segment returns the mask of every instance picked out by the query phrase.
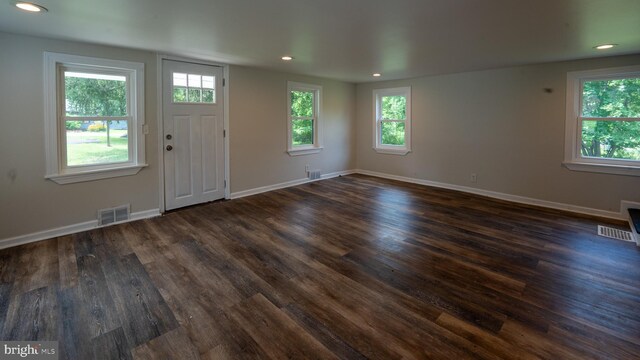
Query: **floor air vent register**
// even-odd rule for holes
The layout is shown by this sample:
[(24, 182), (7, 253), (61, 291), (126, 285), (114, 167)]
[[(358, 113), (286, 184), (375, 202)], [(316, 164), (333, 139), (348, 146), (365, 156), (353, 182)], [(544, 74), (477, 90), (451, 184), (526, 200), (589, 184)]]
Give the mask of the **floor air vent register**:
[(627, 231), (621, 230), (614, 228), (598, 225), (598, 235), (619, 240), (628, 241), (630, 242), (634, 240), (632, 233)]
[(130, 205), (124, 205), (118, 207), (98, 210), (98, 225), (101, 226), (125, 221), (129, 220), (130, 216)]
[(321, 171), (319, 170), (312, 170), (308, 172), (308, 177), (310, 180), (314, 180), (322, 178), (321, 177)]

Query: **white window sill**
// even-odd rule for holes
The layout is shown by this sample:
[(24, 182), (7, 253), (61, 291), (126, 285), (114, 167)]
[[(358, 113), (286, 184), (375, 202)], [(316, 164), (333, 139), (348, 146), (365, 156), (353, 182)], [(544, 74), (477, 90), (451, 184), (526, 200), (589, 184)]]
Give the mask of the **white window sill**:
[(636, 176), (640, 176), (640, 166), (619, 165), (607, 164), (586, 163), (582, 162), (563, 162), (563, 165), (570, 170), (579, 171), (612, 174), (619, 175)]
[(322, 147), (304, 147), (306, 148), (295, 149), (297, 148), (290, 149), (287, 151), (290, 156), (296, 156), (312, 154), (318, 153), (324, 148)]
[(67, 184), (91, 181), (110, 178), (133, 175), (137, 174), (140, 170), (149, 165), (145, 164), (140, 165), (130, 165), (123, 167), (108, 169), (92, 170), (88, 171), (60, 174), (53, 174), (45, 176), (45, 178), (53, 181), (59, 184)]
[(374, 148), (376, 147), (372, 148), (378, 153), (386, 154), (399, 155), (403, 156), (409, 153), (410, 151), (409, 149), (403, 148), (398, 149), (388, 148)]

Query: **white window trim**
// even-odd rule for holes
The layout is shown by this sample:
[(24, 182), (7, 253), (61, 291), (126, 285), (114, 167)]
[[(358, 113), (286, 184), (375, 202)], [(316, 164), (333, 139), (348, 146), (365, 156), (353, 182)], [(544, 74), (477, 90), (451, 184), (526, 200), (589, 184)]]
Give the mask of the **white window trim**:
[[(322, 116), (321, 112), (322, 104), (322, 86), (289, 81), (288, 80), (287, 85), (287, 151), (290, 156), (295, 156), (319, 153), (323, 149), (322, 142)], [(313, 103), (315, 117), (314, 120), (314, 141), (313, 145), (301, 146), (293, 146), (292, 131), (291, 98), (291, 91), (297, 91), (309, 91), (314, 92), (314, 105)]]
[[(144, 64), (140, 63), (55, 53), (44, 52), (44, 100), (45, 144), (46, 171), (45, 178), (60, 184), (67, 184), (122, 176), (135, 175), (143, 168), (147, 166), (145, 158), (145, 134), (148, 130), (145, 124), (144, 101)], [(132, 91), (129, 96), (137, 101), (130, 101), (130, 116), (135, 126), (130, 127), (131, 138), (135, 139), (134, 146), (130, 146), (131, 161), (123, 163), (116, 163), (101, 165), (65, 168), (63, 158), (65, 151), (61, 146), (65, 129), (61, 122), (61, 118), (65, 109), (59, 109), (58, 102), (59, 88), (64, 85), (58, 81), (59, 71), (59, 66), (102, 68), (106, 70), (116, 70), (127, 73)]]
[(565, 138), (565, 156), (563, 165), (571, 170), (580, 171), (621, 175), (640, 176), (640, 161), (591, 158), (582, 156), (581, 149), (581, 131), (580, 126), (582, 83), (585, 80), (594, 80), (621, 77), (640, 77), (640, 66), (629, 66), (627, 67), (610, 68), (594, 70), (569, 72), (567, 74), (566, 105)]
[[(411, 152), (411, 87), (399, 87), (397, 88), (393, 88), (377, 89), (373, 90), (373, 103), (374, 107), (373, 130), (373, 148), (376, 152), (384, 154), (405, 155)], [(385, 145), (381, 144), (381, 119), (382, 115), (381, 106), (381, 98), (384, 96), (404, 96), (406, 100), (405, 139), (405, 145), (403, 146)]]

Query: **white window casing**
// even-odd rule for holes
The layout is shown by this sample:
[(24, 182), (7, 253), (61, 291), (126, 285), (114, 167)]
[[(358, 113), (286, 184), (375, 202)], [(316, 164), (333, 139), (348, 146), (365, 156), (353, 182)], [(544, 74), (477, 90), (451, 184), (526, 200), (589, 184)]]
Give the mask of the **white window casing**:
[[(321, 111), (322, 107), (322, 86), (289, 81), (287, 83), (287, 151), (290, 156), (306, 155), (318, 153), (323, 149), (322, 142), (322, 134), (323, 124)], [(301, 118), (292, 116), (291, 109), (292, 105), (291, 100), (291, 91), (300, 91), (313, 93), (313, 116)], [(296, 119), (307, 119), (313, 121), (313, 144), (309, 145), (293, 145), (293, 121)]]
[[(44, 52), (44, 107), (46, 172), (45, 177), (59, 184), (64, 184), (96, 180), (137, 174), (142, 168), (147, 166), (145, 158), (145, 140), (144, 67), (143, 63), (122, 61), (64, 54)], [(66, 114), (64, 94), (64, 70), (91, 72), (101, 74), (122, 76), (126, 78), (127, 115), (115, 117), (120, 121), (127, 120), (128, 161), (77, 166), (67, 166), (66, 147), (66, 133), (65, 122), (68, 118)], [(99, 118), (108, 120), (109, 116), (87, 116), (72, 118), (78, 121), (89, 121)]]
[[(373, 122), (373, 148), (376, 152), (384, 154), (405, 155), (411, 152), (411, 87), (400, 87), (394, 88), (377, 89), (373, 90), (373, 103), (374, 107), (373, 111), (374, 115)], [(401, 96), (406, 98), (405, 119), (382, 119), (382, 98), (387, 96)], [(390, 145), (382, 143), (382, 122), (403, 122), (405, 126), (404, 137), (404, 145)]]
[(587, 81), (632, 78), (640, 78), (640, 66), (625, 67), (571, 72), (567, 72), (566, 107), (565, 134), (565, 153), (563, 165), (571, 170), (622, 175), (640, 176), (640, 161), (632, 160), (583, 156), (581, 149), (582, 141), (582, 121), (640, 121), (640, 118), (610, 118), (606, 117), (596, 118), (582, 116), (582, 105), (583, 83)]

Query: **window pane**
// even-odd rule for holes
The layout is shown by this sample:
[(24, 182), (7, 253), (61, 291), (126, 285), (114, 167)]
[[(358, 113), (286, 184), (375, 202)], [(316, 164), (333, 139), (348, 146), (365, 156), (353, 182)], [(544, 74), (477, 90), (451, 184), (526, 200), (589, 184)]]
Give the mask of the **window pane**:
[(202, 87), (208, 89), (214, 89), (215, 87), (215, 77), (211, 76), (203, 76), (202, 79)]
[(129, 162), (128, 137), (128, 128), (126, 120), (118, 121), (66, 121), (67, 166), (91, 165), (122, 162)]
[(173, 85), (176, 86), (187, 86), (187, 74), (181, 73), (173, 73)]
[(212, 90), (204, 89), (202, 95), (202, 102), (207, 103), (215, 103), (215, 90)]
[(398, 122), (382, 121), (381, 124), (381, 144), (386, 145), (396, 145), (401, 146), (405, 145), (405, 122)]
[(174, 88), (173, 91), (173, 102), (187, 102), (187, 89), (185, 88)]
[(582, 121), (582, 155), (586, 157), (591, 157), (617, 159), (640, 160), (640, 122), (636, 121)]
[(291, 91), (291, 116), (308, 117), (313, 117), (313, 92), (305, 91)]
[(201, 97), (201, 90), (199, 89), (191, 89), (191, 87), (188, 91), (188, 102), (196, 103), (201, 102), (202, 102)]
[(127, 116), (126, 90), (126, 77), (102, 74), (90, 73), (83, 73), (66, 71), (64, 80), (66, 112), (67, 116)]
[(382, 111), (382, 119), (389, 120), (406, 120), (406, 96), (383, 96), (382, 99), (381, 109)]
[(586, 81), (583, 84), (582, 99), (582, 117), (640, 117), (640, 78), (629, 78), (625, 79)]
[(307, 145), (313, 145), (314, 134), (313, 133), (313, 120), (292, 120), (292, 141), (294, 146)]
[(188, 77), (188, 86), (191, 87), (195, 87), (200, 88), (201, 86), (201, 76), (199, 75), (189, 74)]

